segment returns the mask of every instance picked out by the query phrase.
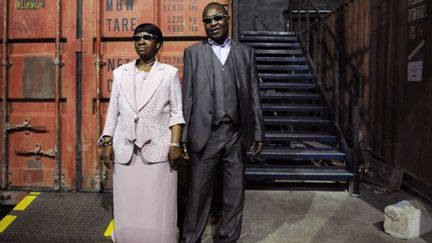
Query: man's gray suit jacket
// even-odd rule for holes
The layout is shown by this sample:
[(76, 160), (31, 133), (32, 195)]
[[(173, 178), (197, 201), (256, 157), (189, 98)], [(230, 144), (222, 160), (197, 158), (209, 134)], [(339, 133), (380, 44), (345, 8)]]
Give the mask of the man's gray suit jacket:
[[(183, 93), (183, 112), (186, 123), (182, 136), (182, 142), (189, 143), (191, 151), (198, 152), (203, 148), (207, 141), (211, 130), (213, 107), (214, 84), (213, 77), (213, 64), (212, 59), (213, 51), (210, 44), (206, 41), (194, 45), (185, 49), (184, 54)], [(249, 148), (253, 141), (264, 141), (264, 131), (263, 118), (259, 93), (259, 81), (256, 69), (255, 53), (254, 49), (231, 40), (231, 47), (230, 51), (233, 58), (235, 76), (238, 93), (239, 101), (241, 143), (245, 149)]]

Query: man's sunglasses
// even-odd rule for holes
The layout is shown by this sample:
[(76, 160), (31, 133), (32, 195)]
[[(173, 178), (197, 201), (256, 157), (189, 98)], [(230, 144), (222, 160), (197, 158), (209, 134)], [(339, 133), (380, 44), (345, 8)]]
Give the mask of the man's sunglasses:
[(160, 38), (156, 35), (151, 34), (149, 33), (145, 33), (147, 34), (140, 35), (136, 35), (132, 37), (133, 40), (137, 42), (141, 40), (141, 39), (148, 40), (156, 39)]
[(229, 15), (223, 14), (218, 14), (210, 17), (206, 17), (202, 19), (203, 23), (206, 24), (210, 24), (214, 19), (216, 22), (221, 20), (228, 16)]

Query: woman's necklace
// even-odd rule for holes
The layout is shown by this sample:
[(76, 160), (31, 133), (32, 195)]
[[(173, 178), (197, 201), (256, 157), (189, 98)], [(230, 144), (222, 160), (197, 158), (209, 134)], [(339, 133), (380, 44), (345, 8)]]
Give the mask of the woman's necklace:
[(149, 63), (143, 64), (141, 65), (144, 66), (152, 66), (155, 62), (157, 60), (153, 59), (153, 61)]
[(137, 67), (139, 70), (144, 72), (148, 72), (152, 65), (155, 63), (156, 59), (153, 59), (153, 61), (149, 63), (141, 64), (138, 66)]

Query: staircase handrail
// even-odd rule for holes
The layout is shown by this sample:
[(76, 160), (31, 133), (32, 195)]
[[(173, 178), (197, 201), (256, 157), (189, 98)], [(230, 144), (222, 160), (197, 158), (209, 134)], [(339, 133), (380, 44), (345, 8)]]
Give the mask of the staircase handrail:
[[(333, 41), (336, 48), (343, 59), (351, 69), (355, 78), (358, 82), (356, 86), (357, 87), (356, 92), (359, 96), (357, 100), (359, 102), (362, 95), (362, 84), (363, 76), (348, 56), (340, 43), (337, 39), (336, 36), (332, 30), (325, 21), (325, 18), (320, 14), (316, 14), (317, 16), (317, 20), (312, 23), (306, 28), (299, 32), (298, 33), (300, 37), (305, 32), (308, 36), (309, 28), (312, 27), (317, 24), (322, 23), (324, 27), (329, 34)], [(307, 0), (306, 2), (311, 4), (314, 9), (313, 11), (309, 11), (309, 9), (307, 12), (319, 13), (319, 10), (314, 0)], [(309, 43), (307, 41), (305, 46), (309, 47)], [(330, 13), (327, 14), (331, 14), (331, 11)]]

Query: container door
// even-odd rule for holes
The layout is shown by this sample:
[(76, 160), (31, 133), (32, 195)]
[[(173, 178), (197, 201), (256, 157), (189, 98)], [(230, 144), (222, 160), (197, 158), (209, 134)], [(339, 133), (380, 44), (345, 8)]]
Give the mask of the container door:
[[(75, 161), (75, 123), (76, 119), (75, 106), (75, 31), (74, 27), (76, 11), (75, 1), (45, 0), (37, 0), (31, 1), (15, 0), (13, 1), (0, 1), (2, 8), (1, 16), (3, 22), (5, 12), (2, 7), (7, 6), (7, 32), (8, 43), (2, 46), (8, 51), (2, 53), (2, 59), (8, 61), (2, 73), (2, 87), (6, 87), (7, 95), (2, 89), (2, 97), (7, 97), (7, 102), (2, 102), (2, 128), (2, 151), (1, 155), (2, 167), (2, 186), (11, 189), (25, 189), (34, 190), (38, 188), (49, 190), (57, 190), (74, 187)], [(2, 25), (0, 32), (4, 38)], [(7, 110), (7, 117), (3, 115)]]

